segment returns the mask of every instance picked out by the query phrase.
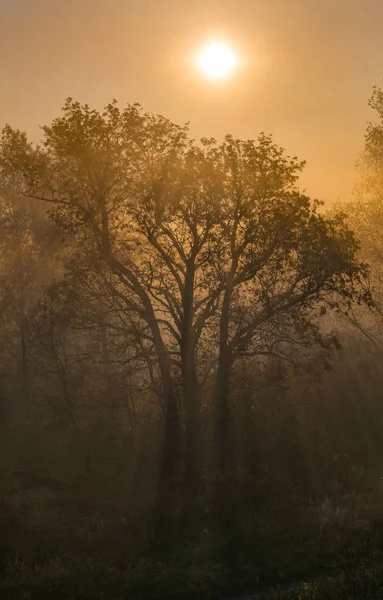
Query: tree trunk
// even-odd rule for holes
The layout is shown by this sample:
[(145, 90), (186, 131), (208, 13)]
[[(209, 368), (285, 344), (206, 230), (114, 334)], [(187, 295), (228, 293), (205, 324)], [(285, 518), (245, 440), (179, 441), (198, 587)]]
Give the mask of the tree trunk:
[(213, 510), (216, 533), (219, 548), (226, 558), (230, 557), (233, 550), (233, 528), (235, 524), (236, 508), (235, 495), (235, 463), (232, 434), (232, 417), (229, 402), (229, 389), (231, 369), (230, 355), (226, 352), (221, 354), (217, 374), (215, 397), (215, 424), (214, 439), (215, 443), (214, 450), (215, 465), (213, 495)]
[(20, 353), (21, 371), (21, 375), (22, 387), (24, 396), (24, 400), (26, 400), (28, 396), (30, 387), (29, 384), (28, 354), (27, 342), (26, 327), (26, 320), (24, 316), (22, 316), (20, 324)]
[(163, 401), (165, 408), (165, 420), (161, 446), (156, 495), (154, 510), (154, 548), (160, 550), (170, 548), (176, 532), (178, 489), (177, 481), (180, 452), (180, 423), (178, 407), (173, 385), (168, 357), (161, 337), (157, 338), (156, 348), (161, 376)]
[(185, 286), (182, 300), (183, 314), (181, 345), (183, 392), (186, 422), (185, 424), (184, 462), (183, 485), (183, 500), (182, 513), (184, 530), (185, 525), (189, 526), (198, 508), (198, 495), (200, 484), (199, 438), (200, 434), (200, 403), (198, 385), (195, 363), (195, 337), (193, 328), (194, 306), (195, 265), (192, 258), (186, 267)]
[(230, 440), (231, 436), (230, 427), (229, 388), (231, 366), (227, 356), (222, 356), (219, 365), (217, 373), (215, 413), (215, 428), (216, 450), (216, 463), (219, 473), (223, 476), (227, 473), (228, 467), (228, 462), (231, 451), (230, 447), (231, 445)]
[(184, 396), (186, 421), (185, 426), (183, 488), (183, 504), (182, 508), (183, 522), (184, 529), (190, 525), (192, 517), (198, 510), (198, 497), (201, 481), (200, 448), (199, 449), (200, 435), (200, 405), (197, 388), (195, 372), (191, 372), (184, 380)]
[(219, 354), (215, 393), (215, 438), (216, 464), (219, 474), (223, 477), (227, 469), (228, 457), (230, 452), (229, 447), (229, 421), (230, 417), (229, 404), (229, 387), (232, 362), (231, 351), (229, 347), (229, 325), (231, 301), (233, 290), (233, 269), (228, 275), (226, 289), (224, 296), (220, 322)]
[(163, 339), (159, 323), (148, 292), (142, 285), (134, 272), (128, 267), (115, 258), (111, 247), (109, 231), (109, 219), (104, 197), (100, 197), (98, 202), (101, 212), (102, 221), (101, 244), (101, 256), (108, 266), (120, 277), (121, 281), (128, 283), (129, 289), (133, 289), (137, 297), (142, 302), (143, 310), (140, 316), (145, 319), (150, 328), (158, 361), (162, 387), (162, 396), (165, 408), (165, 423), (161, 453), (156, 496), (154, 510), (154, 545), (158, 548), (167, 544), (172, 540), (175, 528), (176, 500), (176, 482), (180, 445), (180, 424), (178, 407), (172, 379), (171, 366), (168, 353)]
[(155, 550), (162, 551), (172, 548), (176, 533), (177, 528), (178, 512), (177, 502), (179, 490), (178, 487), (178, 473), (180, 449), (180, 424), (178, 411), (173, 413), (167, 412), (165, 416), (165, 420), (162, 438), (161, 451), (154, 511), (154, 528), (153, 545)]
[(219, 356), (215, 390), (215, 417), (214, 440), (215, 475), (214, 498), (214, 510), (220, 531), (225, 531), (232, 516), (231, 470), (232, 450), (231, 419), (229, 400), (229, 388), (232, 365), (232, 358), (228, 340), (229, 336), (229, 326), (230, 310), (233, 287), (233, 270), (228, 275), (227, 284), (222, 307), (220, 326)]

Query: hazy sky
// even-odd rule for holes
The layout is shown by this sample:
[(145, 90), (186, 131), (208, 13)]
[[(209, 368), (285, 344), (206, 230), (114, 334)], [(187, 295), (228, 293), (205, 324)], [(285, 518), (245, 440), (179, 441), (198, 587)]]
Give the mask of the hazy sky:
[[(100, 108), (114, 97), (122, 103), (139, 101), (148, 111), (159, 112), (179, 123), (190, 121), (193, 136), (222, 136), (228, 132), (241, 137), (254, 137), (261, 131), (273, 134), (277, 142), (308, 162), (302, 182), (311, 194), (327, 200), (348, 199), (355, 178), (354, 164), (362, 148), (366, 120), (372, 117), (367, 104), (374, 84), (381, 84), (383, 73), (383, 0), (0, 0), (0, 126), (6, 122), (29, 131), (36, 137), (39, 125), (48, 122), (57, 115), (66, 97), (70, 96)], [(224, 37), (241, 56), (241, 68), (229, 81), (219, 83), (207, 80), (198, 73), (193, 63), (196, 52), (211, 37)]]

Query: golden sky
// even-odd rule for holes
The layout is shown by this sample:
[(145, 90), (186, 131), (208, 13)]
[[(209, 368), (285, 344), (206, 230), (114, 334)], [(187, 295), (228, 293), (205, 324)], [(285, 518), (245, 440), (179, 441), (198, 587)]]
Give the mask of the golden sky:
[[(115, 97), (120, 103), (139, 102), (148, 110), (161, 113), (179, 123), (190, 121), (193, 136), (222, 136), (228, 132), (240, 137), (254, 137), (261, 131), (273, 134), (276, 141), (293, 154), (308, 160), (302, 184), (312, 195), (331, 201), (348, 198), (355, 180), (354, 164), (363, 146), (365, 123), (371, 116), (367, 103), (374, 84), (381, 84), (383, 72), (383, 0), (0, 0), (0, 126), (7, 122), (38, 135), (37, 126), (48, 122), (57, 115), (66, 97), (70, 96), (100, 108)], [(226, 39), (240, 55), (242, 65), (237, 73), (224, 82), (208, 81), (194, 68), (193, 59), (203, 44), (211, 37)]]

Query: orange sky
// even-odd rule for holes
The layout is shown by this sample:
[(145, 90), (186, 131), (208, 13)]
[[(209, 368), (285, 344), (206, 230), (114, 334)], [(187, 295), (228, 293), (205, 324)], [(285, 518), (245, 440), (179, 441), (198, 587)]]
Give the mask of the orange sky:
[[(37, 135), (37, 125), (50, 121), (59, 111), (66, 97), (70, 96), (98, 107), (116, 97), (121, 103), (138, 101), (148, 110), (161, 113), (180, 123), (190, 121), (193, 136), (222, 136), (228, 132), (241, 137), (255, 137), (260, 130), (273, 134), (277, 142), (308, 162), (302, 183), (311, 194), (330, 201), (348, 198), (355, 180), (354, 164), (363, 146), (365, 123), (371, 116), (367, 103), (373, 85), (381, 83), (383, 72), (383, 0), (0, 0), (0, 124), (7, 122)], [(194, 69), (193, 57), (203, 43), (212, 36), (225, 38), (237, 49), (243, 60), (240, 70), (227, 83), (208, 81)]]

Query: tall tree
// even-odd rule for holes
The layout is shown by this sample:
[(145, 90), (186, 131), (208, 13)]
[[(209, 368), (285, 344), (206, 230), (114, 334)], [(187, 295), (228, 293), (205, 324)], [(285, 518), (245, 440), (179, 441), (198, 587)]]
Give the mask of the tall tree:
[(264, 133), (255, 141), (243, 141), (227, 136), (222, 144), (206, 138), (199, 145), (188, 139), (187, 127), (180, 128), (162, 117), (144, 113), (137, 104), (121, 110), (113, 102), (101, 113), (68, 99), (62, 116), (44, 129), (43, 147), (33, 147), (20, 132), (4, 129), (0, 157), (2, 164), (24, 175), (24, 195), (51, 203), (53, 216), (95, 271), (105, 270), (105, 285), (113, 296), (119, 298), (135, 320), (137, 336), (143, 353), (156, 359), (152, 376), (161, 383), (161, 397), (165, 410), (165, 432), (160, 475), (157, 512), (163, 525), (163, 514), (173, 507), (174, 489), (181, 450), (181, 419), (184, 415), (184, 508), (190, 511), (199, 489), (198, 438), (201, 427), (200, 401), (205, 382), (215, 381), (217, 467), (225, 481), (230, 448), (229, 437), (230, 416), (229, 395), (232, 368), (241, 357), (265, 350), (263, 340), (278, 337), (281, 328), (294, 326), (298, 330), (312, 304), (331, 298), (348, 298), (356, 289), (362, 269), (354, 254), (358, 246), (340, 214), (330, 219), (320, 213), (318, 204), (299, 192), (296, 181), (304, 164), (289, 156)]

